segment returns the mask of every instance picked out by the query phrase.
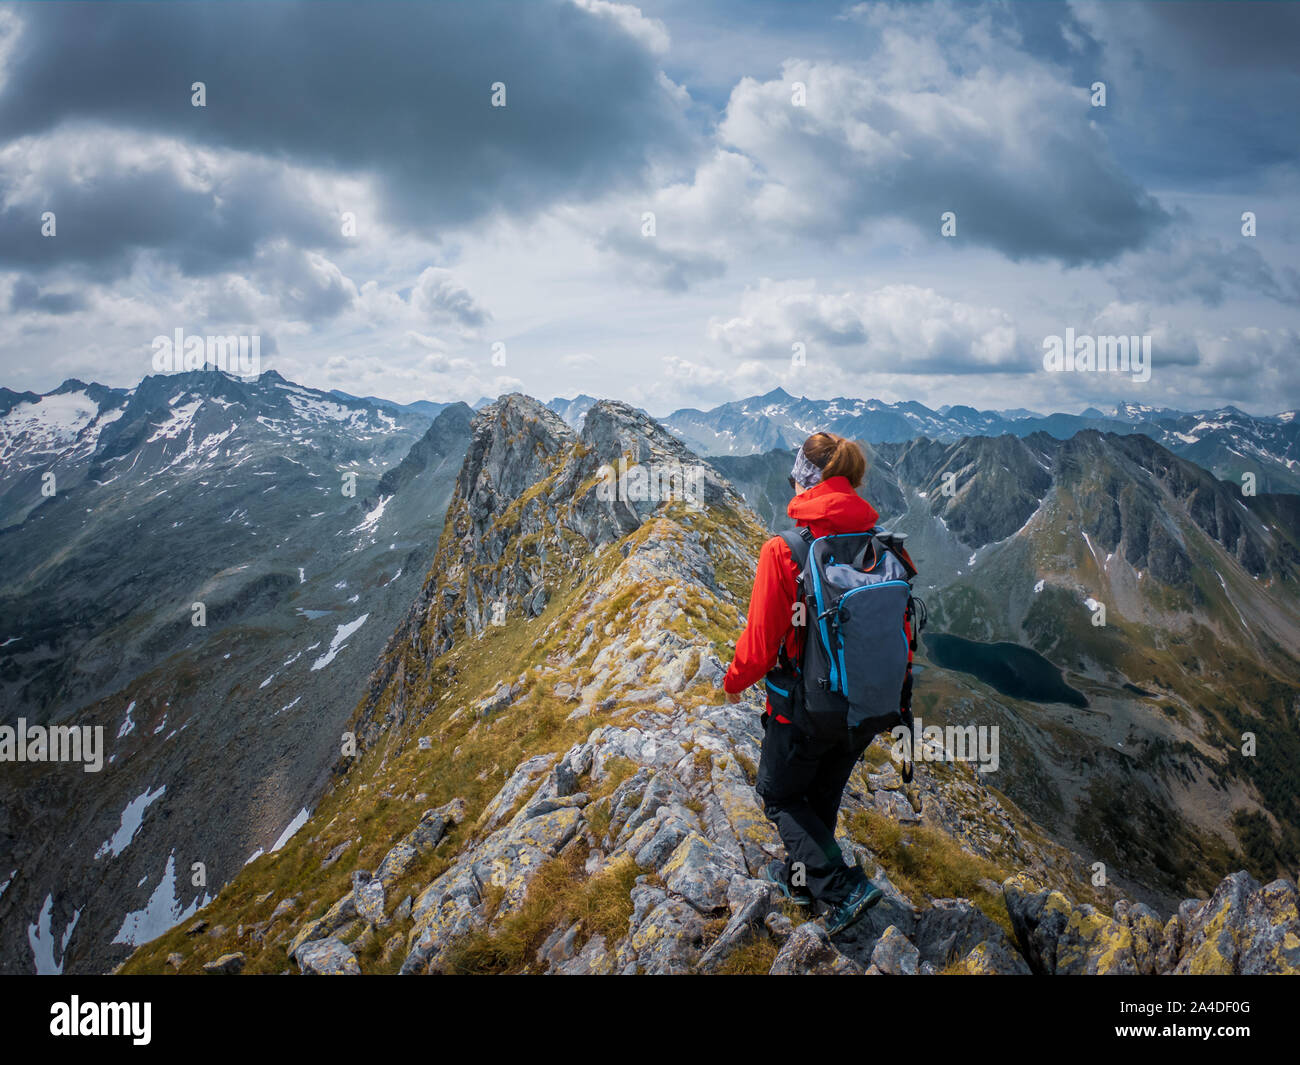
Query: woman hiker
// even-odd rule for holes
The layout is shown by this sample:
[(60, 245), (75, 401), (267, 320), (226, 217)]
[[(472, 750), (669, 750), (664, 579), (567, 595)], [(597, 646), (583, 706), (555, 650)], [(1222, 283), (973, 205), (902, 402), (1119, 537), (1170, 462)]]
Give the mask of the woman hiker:
[[(883, 895), (856, 864), (847, 866), (834, 835), (843, 790), (853, 768), (873, 737), (847, 734), (839, 739), (823, 739), (803, 733), (787, 716), (773, 711), (770, 692), (762, 720), (765, 732), (755, 786), (786, 847), (786, 862), (774, 861), (762, 873), (799, 906), (822, 905), (827, 933), (834, 935), (858, 921)], [(792, 625), (799, 569), (784, 538), (775, 535), (764, 544), (759, 557), (747, 622), (723, 682), (730, 703), (740, 702), (740, 693), (782, 664), (799, 665), (805, 627)], [(814, 537), (871, 530), (879, 520), (876, 510), (856, 493), (866, 471), (866, 458), (857, 443), (832, 433), (818, 432), (809, 437), (798, 451), (790, 480), (795, 493), (786, 512)]]

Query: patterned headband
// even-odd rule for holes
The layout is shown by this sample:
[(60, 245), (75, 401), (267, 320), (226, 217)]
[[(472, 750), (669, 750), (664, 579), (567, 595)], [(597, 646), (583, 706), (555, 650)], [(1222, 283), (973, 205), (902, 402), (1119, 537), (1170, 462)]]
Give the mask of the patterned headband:
[(801, 446), (796, 456), (791, 476), (798, 485), (806, 489), (812, 487), (821, 482), (822, 476), (822, 470), (811, 461), (805, 454)]

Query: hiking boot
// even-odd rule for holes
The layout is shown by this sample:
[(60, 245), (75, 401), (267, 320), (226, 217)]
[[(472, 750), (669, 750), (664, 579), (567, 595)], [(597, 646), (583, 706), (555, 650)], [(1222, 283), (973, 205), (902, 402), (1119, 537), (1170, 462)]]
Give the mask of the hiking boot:
[(855, 885), (843, 902), (829, 910), (825, 916), (825, 928), (828, 936), (833, 936), (852, 926), (872, 907), (878, 903), (883, 896), (883, 892), (865, 879)]
[(782, 895), (799, 907), (810, 907), (813, 902), (813, 897), (806, 887), (791, 887), (787, 878), (785, 864), (778, 860), (774, 860), (761, 870), (761, 875), (764, 880), (776, 886)]

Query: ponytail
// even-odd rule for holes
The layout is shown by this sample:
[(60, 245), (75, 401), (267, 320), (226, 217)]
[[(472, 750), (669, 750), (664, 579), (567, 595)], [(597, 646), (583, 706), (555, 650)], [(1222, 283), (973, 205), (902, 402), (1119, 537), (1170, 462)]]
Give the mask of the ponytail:
[(859, 487), (865, 475), (867, 467), (866, 457), (862, 449), (856, 442), (829, 432), (818, 432), (809, 437), (803, 445), (803, 454), (822, 470), (822, 481), (829, 477), (844, 476), (854, 489)]

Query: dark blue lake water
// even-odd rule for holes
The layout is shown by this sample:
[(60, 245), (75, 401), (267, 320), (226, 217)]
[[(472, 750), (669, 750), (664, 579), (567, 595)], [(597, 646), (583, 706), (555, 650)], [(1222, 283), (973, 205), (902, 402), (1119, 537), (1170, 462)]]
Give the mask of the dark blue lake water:
[(1008, 696), (1043, 703), (1059, 702), (1078, 707), (1088, 707), (1088, 701), (1083, 694), (1066, 683), (1061, 670), (1035, 651), (1021, 645), (1007, 642), (985, 643), (949, 634), (925, 633), (922, 639), (927, 655), (942, 668), (968, 673)]

